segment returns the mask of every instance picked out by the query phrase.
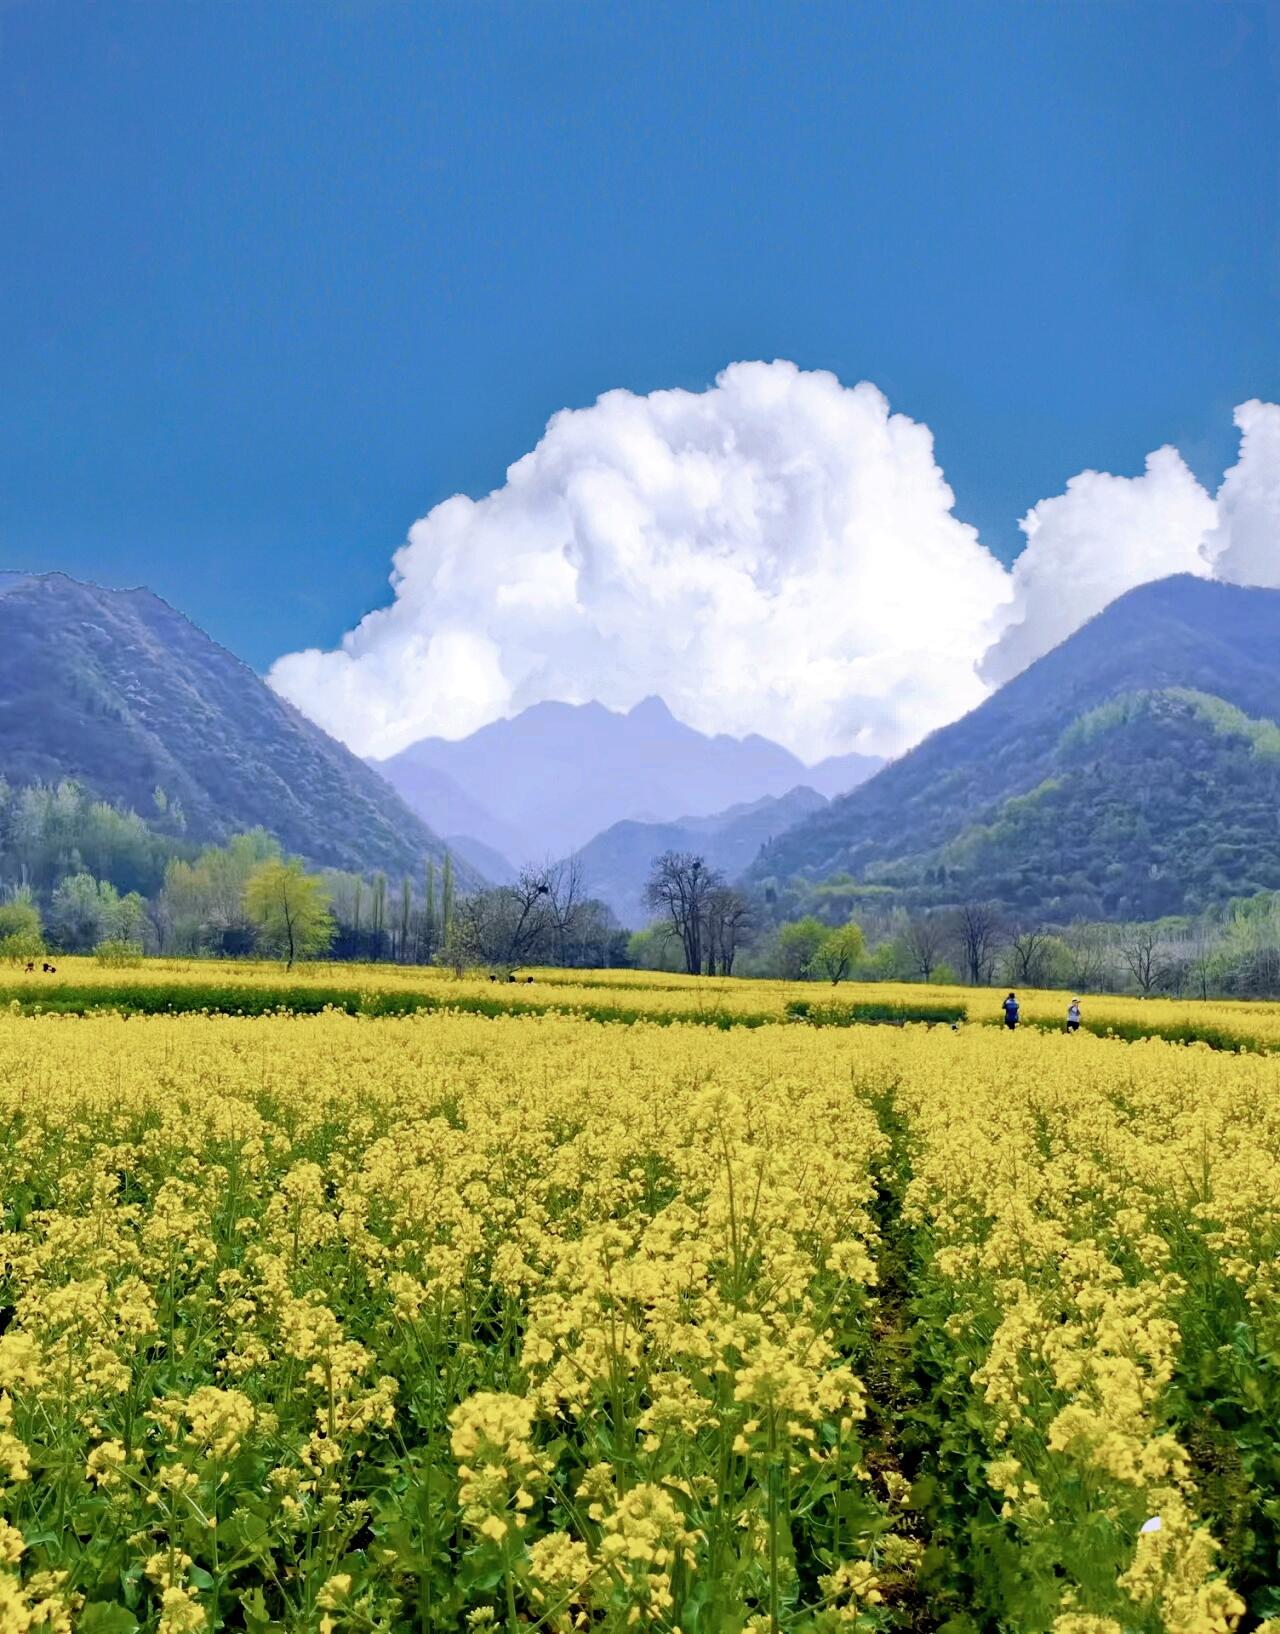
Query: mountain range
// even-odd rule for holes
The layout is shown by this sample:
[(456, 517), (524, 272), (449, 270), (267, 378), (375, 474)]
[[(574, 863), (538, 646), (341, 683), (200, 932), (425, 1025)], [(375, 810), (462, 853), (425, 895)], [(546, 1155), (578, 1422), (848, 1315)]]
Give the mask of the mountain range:
[(386, 759), (371, 763), (435, 832), (477, 840), (515, 864), (571, 855), (617, 822), (663, 823), (713, 815), (768, 796), (778, 798), (803, 785), (827, 797), (849, 790), (877, 770), (881, 761), (857, 754), (836, 756), (809, 767), (785, 748), (761, 736), (707, 735), (677, 720), (659, 697), (648, 697), (626, 712), (614, 712), (599, 704), (540, 703), (458, 740), (427, 738)]
[[(443, 843), (376, 773), (276, 694), (256, 674), (161, 599), (145, 589), (106, 590), (59, 574), (0, 573), (0, 772), (13, 785), (76, 779), (102, 800), (154, 816), (157, 788), (170, 808), (180, 801), (190, 840), (219, 841), (234, 831), (262, 825), (286, 847), (318, 865), (417, 876), (425, 858), (443, 858)], [(474, 871), (463, 865), (460, 881), (475, 881)]]
[(927, 905), (990, 898), (1027, 917), (1065, 921), (1073, 917), (1142, 918), (1194, 910), (1229, 897), (1280, 886), (1280, 643), (1280, 591), (1238, 587), (1184, 575), (1145, 585), (1123, 596), (962, 719), (936, 732), (853, 791), (815, 812), (767, 845), (748, 871), (748, 880), (772, 893), (841, 875), (895, 892), (905, 902)]
[(811, 787), (799, 786), (780, 796), (767, 796), (709, 816), (686, 816), (669, 823), (657, 824), (625, 820), (610, 826), (578, 851), (585, 891), (607, 903), (625, 927), (638, 929), (653, 916), (644, 899), (644, 887), (654, 858), (667, 850), (698, 853), (733, 881), (747, 869), (764, 843), (828, 804), (826, 798)]
[(784, 913), (808, 900), (839, 914), (866, 893), (913, 908), (992, 900), (1020, 919), (1065, 923), (1074, 917), (1136, 919), (1190, 911), (1280, 885), (1280, 593), (1182, 576), (1139, 587), (1114, 603), (968, 714), (885, 767), (854, 754), (809, 767), (765, 737), (708, 736), (676, 720), (657, 697), (620, 714), (597, 704), (542, 703), (457, 741), (429, 738), (372, 767), (298, 713), (244, 665), (148, 590), (107, 590), (56, 574), (0, 574), (0, 773), (12, 785), (76, 779), (96, 797), (151, 817), (164, 806), (168, 832), (197, 843), (260, 824), (313, 864), (416, 877), (424, 860), (454, 850), (461, 888), (507, 879), (517, 863), (578, 855), (586, 882), (629, 926), (644, 922), (643, 884), (653, 857), (665, 849), (695, 850)]

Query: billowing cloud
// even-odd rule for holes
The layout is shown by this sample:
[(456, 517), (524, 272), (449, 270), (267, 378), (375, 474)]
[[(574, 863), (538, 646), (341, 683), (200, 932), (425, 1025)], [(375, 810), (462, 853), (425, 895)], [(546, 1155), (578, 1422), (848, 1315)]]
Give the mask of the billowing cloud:
[(599, 701), (618, 710), (659, 693), (679, 718), (706, 731), (763, 732), (810, 760), (851, 749), (893, 754), (979, 702), (1131, 587), (1183, 571), (1280, 586), (1280, 407), (1254, 401), (1237, 408), (1241, 453), (1213, 500), (1171, 446), (1153, 451), (1138, 477), (1083, 471), (1022, 518), (1027, 545), (1009, 573), (958, 518), (927, 427), (891, 410), (873, 384), (844, 387), (834, 376), (782, 362), (732, 364), (708, 391), (609, 392), (588, 408), (555, 414), (537, 446), (509, 469), (504, 485), (479, 501), (455, 495), (414, 525), (393, 563), (394, 603), (366, 617), (334, 651), (308, 650), (279, 659), (268, 679), (311, 717), (362, 754), (387, 755), (426, 735), (457, 737), (542, 700)]
[(1152, 580), (1183, 572), (1209, 574), (1200, 548), (1216, 517), (1215, 505), (1174, 448), (1165, 446), (1148, 455), (1143, 475), (1129, 478), (1089, 470), (1071, 478), (1064, 493), (1038, 502), (1019, 523), (1028, 541), (1013, 568), (1014, 597), (1005, 631), (983, 661), (981, 674), (994, 685), (1002, 684), (1059, 643), (1125, 591)]
[(1242, 435), (1239, 461), (1227, 472), (1217, 497), (1217, 524), (1206, 536), (1203, 553), (1215, 576), (1233, 583), (1280, 588), (1280, 406), (1252, 400), (1236, 408), (1234, 419)]
[(926, 426), (894, 413), (873, 384), (845, 388), (834, 376), (776, 362), (732, 364), (708, 391), (609, 392), (589, 408), (556, 414), (536, 448), (510, 468), (504, 485), (481, 501), (451, 497), (415, 525), (394, 561), (394, 603), (366, 617), (336, 651), (306, 651), (280, 659), (271, 683), (328, 730), (364, 754), (389, 754), (424, 735), (458, 736), (541, 700), (598, 701), (620, 709), (658, 692), (678, 717), (701, 729), (770, 735), (810, 759), (847, 749), (894, 752), (979, 702), (986, 690), (976, 670), (1010, 595), (1008, 574), (957, 516)]

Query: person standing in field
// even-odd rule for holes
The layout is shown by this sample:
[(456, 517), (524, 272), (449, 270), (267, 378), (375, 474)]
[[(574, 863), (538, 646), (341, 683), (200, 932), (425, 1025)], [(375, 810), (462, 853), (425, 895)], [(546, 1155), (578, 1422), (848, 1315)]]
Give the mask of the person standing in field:
[(1010, 1030), (1015, 1030), (1019, 1022), (1020, 1012), (1019, 1004), (1014, 993), (1010, 992), (1003, 1004), (1004, 1018), (1006, 1027)]
[(1081, 1010), (1079, 998), (1073, 998), (1068, 1008), (1067, 1015), (1067, 1032), (1073, 1033), (1079, 1030), (1081, 1023)]

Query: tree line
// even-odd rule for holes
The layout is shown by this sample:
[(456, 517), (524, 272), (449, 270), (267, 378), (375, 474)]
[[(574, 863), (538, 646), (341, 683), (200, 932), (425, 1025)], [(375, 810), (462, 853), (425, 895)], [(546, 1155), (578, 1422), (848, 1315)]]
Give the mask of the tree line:
[(588, 896), (577, 861), (525, 868), (514, 884), (465, 894), (459, 891), (452, 857), (426, 858), (416, 878), (308, 868), (301, 859), (285, 857), (275, 839), (262, 828), (233, 835), (223, 844), (196, 845), (188, 839), (181, 809), (156, 789), (152, 820), (97, 800), (73, 781), (13, 789), (0, 778), (0, 958), (32, 960), (45, 951), (94, 952), (113, 963), (150, 954), (209, 957), (282, 956), (287, 962), (314, 957), (509, 969), (523, 962), (606, 965), (626, 961), (626, 935), (604, 904)]
[(922, 983), (1074, 988), (1080, 992), (1129, 991), (1142, 995), (1280, 997), (1280, 891), (1227, 901), (1202, 915), (1126, 923), (1079, 921), (1060, 927), (1010, 914), (997, 903), (978, 899), (947, 909), (909, 911), (874, 886), (855, 895), (832, 890), (827, 914), (777, 915), (765, 892), (750, 897), (734, 889), (697, 854), (667, 852), (654, 860), (645, 895), (655, 919), (628, 940), (628, 962), (654, 969), (797, 980), (887, 980)]
[(853, 979), (1045, 986), (1183, 996), (1280, 997), (1280, 893), (1266, 892), (1220, 904), (1202, 914), (1122, 924), (1092, 921), (1050, 926), (979, 898), (944, 910), (907, 909), (891, 889), (840, 879), (744, 893), (699, 854), (669, 851), (654, 858), (645, 890), (653, 922), (629, 934), (590, 892), (577, 859), (524, 868), (512, 884), (460, 893), (450, 856), (426, 860), (415, 878), (308, 868), (260, 828), (202, 848), (189, 840), (182, 811), (157, 788), (150, 820), (97, 800), (72, 781), (13, 789), (0, 778), (0, 958), (31, 960), (47, 948), (124, 959), (149, 954), (225, 957), (260, 955), (432, 963), (509, 973), (519, 965), (640, 966), (692, 973), (836, 981)]

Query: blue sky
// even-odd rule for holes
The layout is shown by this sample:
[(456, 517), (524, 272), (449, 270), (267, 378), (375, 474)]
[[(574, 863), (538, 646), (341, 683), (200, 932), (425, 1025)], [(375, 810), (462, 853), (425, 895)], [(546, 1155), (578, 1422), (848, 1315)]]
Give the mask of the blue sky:
[(662, 4), (122, 3), (19, 0), (0, 9), (0, 564), (152, 586), (260, 669), (293, 647), (331, 644), (387, 592), (388, 560), (412, 521), (450, 493), (485, 494), (537, 439), (549, 413), (614, 388), (705, 387), (730, 360), (779, 357), (880, 386), (893, 406), (930, 426), (959, 513), (1006, 559), (1020, 546), (1016, 518), (1088, 465), (1133, 475), (1156, 445), (1173, 441), (1211, 491), (1235, 455), (1232, 406), (1280, 387), (1279, 39), (1274, 8), (1228, 0), (1124, 4)]

